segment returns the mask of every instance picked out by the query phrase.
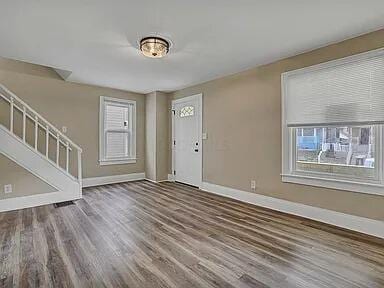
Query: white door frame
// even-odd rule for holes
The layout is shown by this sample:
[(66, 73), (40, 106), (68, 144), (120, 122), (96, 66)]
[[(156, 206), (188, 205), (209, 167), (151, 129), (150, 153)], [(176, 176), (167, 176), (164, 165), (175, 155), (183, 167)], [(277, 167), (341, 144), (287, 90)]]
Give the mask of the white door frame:
[(175, 136), (174, 138), (175, 132), (175, 123), (174, 117), (175, 115), (173, 111), (175, 111), (175, 104), (181, 103), (192, 99), (197, 98), (199, 107), (198, 127), (199, 143), (199, 149), (201, 149), (201, 153), (199, 153), (200, 157), (199, 158), (199, 165), (200, 169), (199, 174), (200, 175), (199, 179), (198, 188), (201, 189), (203, 180), (203, 144), (202, 140), (203, 128), (203, 108), (202, 93), (198, 94), (197, 94), (189, 96), (174, 100), (172, 100), (172, 174), (173, 180), (177, 180), (174, 174), (175, 168), (175, 153), (174, 144)]

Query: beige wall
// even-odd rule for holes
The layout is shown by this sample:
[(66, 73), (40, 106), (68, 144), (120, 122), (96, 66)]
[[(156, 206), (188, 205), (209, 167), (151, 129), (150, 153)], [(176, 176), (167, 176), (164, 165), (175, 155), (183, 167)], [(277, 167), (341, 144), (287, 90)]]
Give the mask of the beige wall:
[(169, 157), (168, 152), (168, 139), (169, 135), (168, 124), (168, 111), (170, 111), (170, 95), (162, 92), (157, 92), (156, 107), (157, 107), (156, 120), (156, 156), (156, 177), (157, 181), (168, 180), (168, 161)]
[[(38, 194), (53, 192), (57, 191), (57, 190), (44, 182), (26, 170), (4, 156), (0, 153), (0, 200), (2, 199), (18, 197), (23, 196), (28, 196)], [(8, 194), (4, 194), (4, 185), (8, 184), (12, 184), (12, 188), (13, 192)]]
[[(384, 29), (360, 37), (329, 46), (307, 53), (286, 59), (241, 73), (184, 89), (173, 93), (174, 99), (192, 95), (203, 92), (203, 130), (208, 133), (208, 139), (203, 142), (203, 175), (204, 181), (250, 192), (250, 179), (255, 179), (258, 187), (256, 193), (314, 206), (384, 221), (384, 197), (292, 184), (282, 183), (280, 175), (281, 171), (281, 91), (280, 77), (282, 72), (300, 68), (374, 49), (384, 47)], [(170, 156), (168, 166), (170, 171)]]
[(146, 158), (146, 178), (155, 181), (160, 181), (168, 179), (168, 161), (169, 157), (168, 152), (168, 114), (170, 99), (170, 95), (166, 93), (156, 91), (146, 95)]
[[(281, 166), (281, 153), (280, 76), (283, 72), (339, 58), (384, 46), (384, 29), (376, 32), (257, 68), (234, 75), (191, 87), (172, 93), (174, 99), (203, 92), (203, 128), (208, 134), (208, 140), (204, 140), (203, 173), (204, 181), (243, 190), (250, 191), (250, 180), (255, 178), (258, 187), (256, 193), (365, 217), (384, 220), (384, 197), (292, 184), (282, 183), (280, 178)], [(0, 58), (0, 83), (4, 84), (59, 128), (66, 125), (68, 129), (67, 135), (83, 148), (83, 165), (84, 177), (92, 177), (144, 172), (146, 150), (152, 147), (156, 154), (152, 159), (146, 159), (155, 167), (148, 173), (155, 179), (160, 180), (171, 172), (170, 133), (170, 117), (164, 120), (163, 115), (170, 115), (170, 102), (166, 94), (158, 93), (158, 102), (140, 94), (93, 86), (65, 82), (50, 68)], [(137, 154), (138, 160), (136, 164), (105, 166), (98, 166), (98, 139), (99, 99), (101, 95), (137, 101)], [(19, 175), (20, 167), (14, 167), (2, 159), (0, 163), (0, 185), (6, 176), (5, 171), (11, 175)], [(149, 131), (156, 131), (152, 142), (145, 144), (145, 128)], [(151, 127), (145, 122), (146, 118), (150, 119)], [(51, 191), (41, 187), (37, 191)], [(168, 139), (168, 144), (162, 143), (163, 139)], [(35, 181), (31, 175), (24, 177)], [(163, 108), (166, 101), (167, 109)]]
[(145, 142), (145, 166), (146, 178), (150, 180), (156, 181), (156, 91), (146, 95), (145, 108), (146, 106), (145, 115), (146, 119), (145, 120), (145, 133), (146, 137)]
[[(145, 124), (145, 95), (118, 90), (88, 85), (78, 84), (63, 81), (51, 68), (0, 58), (0, 82), (7, 87), (58, 128), (64, 126), (68, 128), (67, 136), (83, 148), (83, 177), (95, 177), (144, 172), (145, 168), (144, 158)], [(98, 163), (99, 121), (99, 96), (106, 96), (133, 100), (137, 101), (137, 164), (132, 164), (101, 166)], [(0, 166), (0, 171), (4, 171), (4, 166)]]

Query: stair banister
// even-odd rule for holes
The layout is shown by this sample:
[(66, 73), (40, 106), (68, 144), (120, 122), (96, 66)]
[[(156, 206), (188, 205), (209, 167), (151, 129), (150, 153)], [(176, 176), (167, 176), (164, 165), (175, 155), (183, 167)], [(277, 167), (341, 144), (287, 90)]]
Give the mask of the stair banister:
[[(50, 125), (51, 126), (50, 129), (60, 134), (62, 138), (71, 144), (71, 146), (72, 146), (78, 150), (82, 151), (82, 149), (64, 134), (54, 126), (42, 116), (12, 92), (5, 87), (4, 85), (0, 84), (0, 89), (1, 89), (8, 93), (11, 97), (11, 98), (15, 99), (21, 104), (26, 107), (29, 111), (38, 116), (40, 120), (41, 120), (45, 123)], [(7, 98), (7, 97), (1, 94), (4, 97), (2, 98)]]
[[(78, 181), (81, 185), (82, 179), (82, 167), (81, 163), (82, 153), (82, 149), (58, 129), (49, 122), (42, 116), (12, 92), (5, 87), (4, 85), (0, 84), (0, 97), (2, 98), (10, 104), (10, 122), (9, 129), (12, 134), (14, 134), (14, 109), (19, 110), (22, 114), (22, 142), (30, 146), (26, 140), (27, 118), (31, 119), (34, 123), (34, 150), (39, 153), (38, 148), (38, 138), (39, 126), (45, 131), (46, 141), (45, 157), (63, 171), (70, 175), (69, 166), (69, 155), (73, 148), (77, 150), (77, 160), (78, 164), (77, 167), (78, 171), (77, 176)], [(54, 162), (49, 159), (49, 139), (51, 135), (56, 141), (56, 161)], [(65, 167), (61, 168), (59, 164), (60, 160), (60, 143), (65, 147), (66, 154), (65, 163)]]

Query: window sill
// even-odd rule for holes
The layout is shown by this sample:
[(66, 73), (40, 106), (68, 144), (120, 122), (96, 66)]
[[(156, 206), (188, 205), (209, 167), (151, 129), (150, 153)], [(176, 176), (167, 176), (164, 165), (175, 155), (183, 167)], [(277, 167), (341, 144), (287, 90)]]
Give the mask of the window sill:
[(110, 165), (117, 165), (128, 164), (132, 164), (136, 163), (136, 158), (132, 158), (130, 159), (112, 160), (99, 160), (99, 165), (103, 166)]
[(282, 182), (299, 184), (320, 187), (356, 192), (368, 194), (379, 195), (384, 196), (384, 185), (380, 184), (372, 183), (357, 182), (353, 181), (320, 177), (315, 177), (302, 175), (288, 174), (281, 174)]

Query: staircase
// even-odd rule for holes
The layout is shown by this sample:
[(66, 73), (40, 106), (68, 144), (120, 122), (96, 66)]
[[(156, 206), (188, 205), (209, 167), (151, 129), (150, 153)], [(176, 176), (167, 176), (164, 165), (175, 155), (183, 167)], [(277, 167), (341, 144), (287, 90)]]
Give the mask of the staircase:
[[(74, 200), (82, 197), (82, 167), (81, 165), (82, 149), (22, 100), (4, 86), (0, 84), (0, 102), (5, 101), (9, 113), (3, 120), (8, 118), (9, 120), (0, 122), (0, 152), (7, 157), (39, 178), (46, 183), (55, 188), (57, 192), (49, 193), (48, 199), (41, 202), (37, 201), (37, 205)], [(45, 194), (38, 196), (43, 199)]]

